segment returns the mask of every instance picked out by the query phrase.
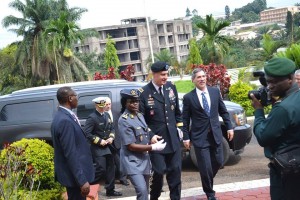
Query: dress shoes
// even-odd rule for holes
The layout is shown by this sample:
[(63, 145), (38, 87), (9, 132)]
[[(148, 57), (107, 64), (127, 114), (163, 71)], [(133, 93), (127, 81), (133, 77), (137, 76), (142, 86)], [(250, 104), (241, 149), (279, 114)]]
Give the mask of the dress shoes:
[(207, 197), (208, 200), (218, 200), (218, 198), (214, 197)]
[(125, 185), (123, 186), (128, 186), (129, 184), (130, 183), (126, 180), (120, 180), (120, 184)]
[(120, 192), (118, 192), (114, 190), (110, 191), (106, 191), (106, 196), (122, 196), (122, 193)]

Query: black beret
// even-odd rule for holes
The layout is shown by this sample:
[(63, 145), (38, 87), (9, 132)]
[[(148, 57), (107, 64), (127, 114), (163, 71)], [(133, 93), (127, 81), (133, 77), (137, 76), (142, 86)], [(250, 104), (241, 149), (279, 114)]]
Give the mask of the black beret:
[(120, 91), (121, 98), (122, 97), (128, 99), (130, 99), (139, 98), (140, 94), (139, 90), (135, 89), (124, 89)]
[(151, 71), (153, 72), (168, 71), (169, 67), (169, 66), (166, 62), (158, 61), (154, 63), (153, 63), (151, 67)]
[(291, 60), (287, 58), (279, 57), (278, 57), (270, 59), (265, 65), (264, 68), (266, 75), (271, 76), (285, 76), (294, 73), (296, 67), (295, 63)]

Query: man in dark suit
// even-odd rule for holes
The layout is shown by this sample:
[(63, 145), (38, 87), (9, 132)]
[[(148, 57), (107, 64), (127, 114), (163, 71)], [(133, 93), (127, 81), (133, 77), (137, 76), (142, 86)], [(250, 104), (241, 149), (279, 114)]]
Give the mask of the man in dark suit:
[(216, 200), (215, 193), (213, 189), (213, 179), (222, 165), (223, 165), (223, 156), (222, 141), (223, 137), (221, 127), (219, 120), (219, 114), (222, 118), (227, 129), (227, 135), (229, 140), (232, 140), (234, 134), (230, 120), (230, 117), (221, 96), (218, 88), (210, 87), (206, 86), (206, 74), (202, 69), (198, 68), (192, 72), (192, 80), (196, 87), (195, 89), (185, 95), (183, 99), (183, 138), (184, 146), (188, 149), (190, 149), (191, 143), (194, 145), (197, 161), (202, 183), (203, 189), (209, 200)]
[(141, 93), (140, 98), (140, 110), (143, 114), (146, 122), (154, 134), (161, 136), (167, 144), (164, 150), (157, 152), (151, 152), (150, 157), (152, 164), (152, 168), (154, 172), (150, 188), (150, 200), (157, 200), (161, 194), (161, 192), (163, 185), (163, 177), (165, 172), (170, 191), (170, 200), (179, 200), (181, 195), (181, 145), (178, 130), (181, 132), (177, 127), (182, 127), (182, 123), (181, 112), (179, 108), (178, 97), (176, 87), (171, 82), (167, 82), (169, 65), (167, 63), (158, 61), (151, 66), (153, 77), (152, 81), (142, 88), (140, 90)]
[(54, 148), (54, 155), (55, 179), (67, 188), (68, 199), (73, 200), (85, 200), (87, 195), (89, 194), (90, 188), (89, 182), (93, 181), (94, 177), (94, 170), (91, 152), (89, 147), (86, 141), (84, 133), (75, 114), (71, 110), (76, 108), (78, 103), (77, 94), (69, 87), (60, 87), (57, 92), (57, 99), (60, 105), (57, 112), (54, 117), (51, 128), (51, 132)]
[(100, 182), (100, 180), (105, 179), (106, 196), (121, 196), (123, 193), (115, 191), (115, 166), (113, 154), (115, 150), (114, 146), (112, 145), (115, 135), (113, 123), (108, 113), (105, 111), (106, 97), (99, 97), (92, 100), (95, 104), (96, 109), (87, 119), (84, 127), (84, 131), (88, 140), (90, 141), (91, 145), (91, 150), (96, 168), (96, 172), (95, 179), (94, 183)]

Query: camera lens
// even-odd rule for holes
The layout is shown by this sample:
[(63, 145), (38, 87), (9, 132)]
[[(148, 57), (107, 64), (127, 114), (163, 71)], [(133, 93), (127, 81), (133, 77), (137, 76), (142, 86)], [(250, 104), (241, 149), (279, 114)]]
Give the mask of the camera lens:
[(252, 93), (255, 97), (256, 99), (260, 100), (261, 98), (261, 94), (259, 90), (252, 90), (248, 92), (248, 98), (251, 99), (252, 99), (250, 95)]

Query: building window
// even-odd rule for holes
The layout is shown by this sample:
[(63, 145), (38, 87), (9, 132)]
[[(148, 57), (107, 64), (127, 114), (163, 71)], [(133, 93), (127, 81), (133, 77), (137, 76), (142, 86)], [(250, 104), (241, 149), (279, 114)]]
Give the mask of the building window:
[(181, 31), (180, 26), (177, 26), (177, 32), (180, 32)]

